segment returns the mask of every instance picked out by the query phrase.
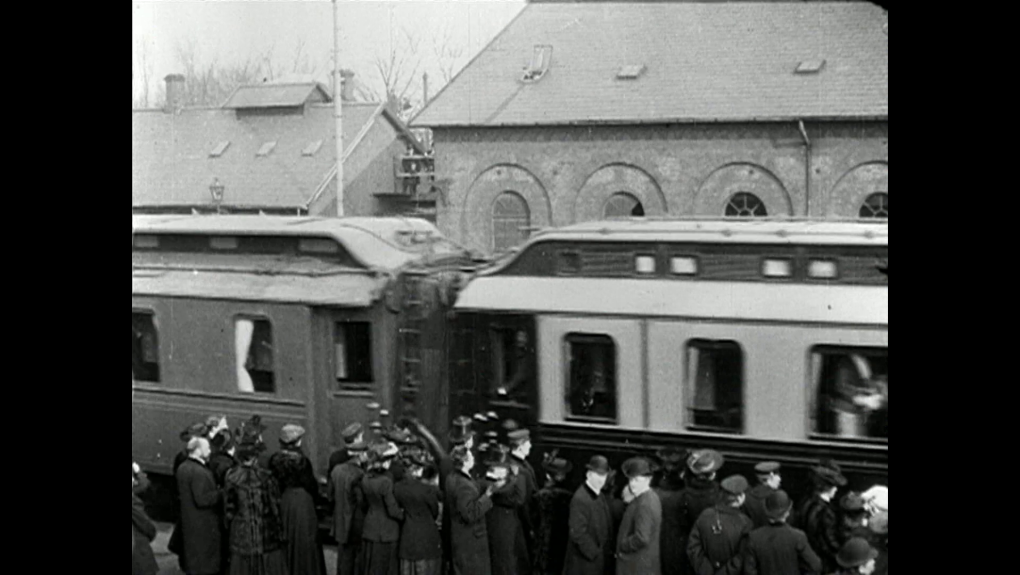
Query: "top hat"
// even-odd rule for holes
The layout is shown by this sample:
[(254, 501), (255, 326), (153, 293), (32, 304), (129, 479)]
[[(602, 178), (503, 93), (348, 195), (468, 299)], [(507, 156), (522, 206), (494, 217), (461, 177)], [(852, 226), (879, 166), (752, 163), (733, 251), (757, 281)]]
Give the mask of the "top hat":
[(562, 458), (554, 458), (543, 463), (543, 468), (552, 475), (561, 474), (567, 474), (571, 471), (573, 466), (571, 462)]
[(786, 492), (780, 489), (772, 492), (767, 497), (765, 501), (765, 512), (768, 518), (773, 519), (779, 519), (785, 513), (791, 509), (792, 503)]
[(586, 466), (587, 470), (593, 471), (601, 475), (608, 474), (611, 470), (607, 460), (604, 456), (598, 455), (594, 455), (590, 459)]
[(720, 487), (726, 492), (732, 495), (739, 495), (744, 493), (748, 487), (748, 481), (741, 475), (734, 475), (726, 478), (720, 483)]
[(475, 435), (474, 431), (470, 429), (472, 421), (471, 419), (465, 416), (460, 416), (452, 421), (453, 427), (449, 433), (449, 439), (452, 444), (460, 444), (464, 443)]
[(853, 537), (845, 543), (836, 556), (836, 561), (839, 566), (846, 568), (856, 567), (864, 564), (878, 556), (878, 551), (872, 547), (865, 539), (858, 537)]
[(693, 451), (688, 458), (687, 462), (687, 466), (693, 473), (700, 474), (707, 474), (718, 470), (724, 464), (724, 457), (718, 452), (711, 449)]

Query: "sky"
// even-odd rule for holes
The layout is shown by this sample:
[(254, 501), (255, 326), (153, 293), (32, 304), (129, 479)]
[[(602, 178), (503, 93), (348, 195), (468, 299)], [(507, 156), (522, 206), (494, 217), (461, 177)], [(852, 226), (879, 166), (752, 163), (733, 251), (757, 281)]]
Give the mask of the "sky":
[[(333, 46), (333, 14), (329, 0), (149, 0), (132, 2), (133, 98), (142, 93), (141, 69), (143, 51), (149, 72), (150, 100), (167, 74), (180, 72), (176, 46), (192, 42), (201, 63), (213, 60), (224, 63), (239, 62), (272, 49), (274, 60), (281, 64), (293, 61), (299, 41), (304, 41), (304, 50), (319, 67), (319, 80), (328, 84)], [(359, 81), (378, 88), (378, 79), (372, 66), (376, 57), (388, 55), (392, 47), (401, 48), (402, 29), (415, 31), (422, 37), (418, 53), (423, 59), (430, 78), (429, 92), (433, 96), (441, 85), (441, 75), (431, 42), (450, 34), (449, 46), (462, 52), (453, 59), (460, 67), (483, 48), (525, 5), (524, 0), (339, 0), (342, 67), (356, 70)]]

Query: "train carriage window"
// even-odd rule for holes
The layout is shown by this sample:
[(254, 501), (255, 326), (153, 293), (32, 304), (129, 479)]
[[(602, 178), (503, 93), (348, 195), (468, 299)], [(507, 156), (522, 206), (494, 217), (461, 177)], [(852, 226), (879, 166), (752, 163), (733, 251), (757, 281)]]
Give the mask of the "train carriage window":
[(133, 379), (137, 381), (156, 382), (160, 381), (158, 342), (156, 323), (154, 314), (150, 312), (143, 312), (133, 311), (132, 316), (133, 332), (132, 363)]
[(617, 421), (616, 356), (616, 347), (611, 337), (604, 335), (572, 333), (564, 336), (568, 355), (566, 402), (568, 416), (572, 419), (581, 419), (613, 422)]
[(811, 371), (813, 395), (812, 415), (814, 431), (819, 434), (848, 438), (862, 439), (867, 438), (888, 439), (888, 348), (868, 347), (818, 346), (811, 349)]
[(531, 359), (533, 352), (526, 330), (502, 327), (490, 330), (493, 370), (492, 390), (496, 397), (520, 401), (526, 400), (534, 385), (534, 376)]
[(687, 343), (687, 380), (692, 400), (688, 406), (689, 414), (688, 427), (727, 432), (740, 432), (743, 428), (743, 355), (739, 344), (733, 341), (720, 341), (697, 339)]
[(335, 364), (335, 377), (341, 389), (350, 390), (369, 390), (373, 381), (371, 334), (371, 324), (367, 322), (336, 322), (334, 332)]
[(244, 317), (235, 319), (235, 353), (238, 391), (249, 393), (275, 393), (274, 366), (274, 356), (271, 323), (265, 319)]

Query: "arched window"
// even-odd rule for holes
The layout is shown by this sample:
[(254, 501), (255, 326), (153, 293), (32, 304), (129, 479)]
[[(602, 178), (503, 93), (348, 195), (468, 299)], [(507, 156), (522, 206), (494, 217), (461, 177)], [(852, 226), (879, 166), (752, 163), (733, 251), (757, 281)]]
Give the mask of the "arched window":
[(522, 243), (528, 238), (530, 231), (530, 213), (525, 199), (515, 192), (507, 191), (500, 194), (495, 200), (492, 213), (493, 231), (493, 246), (496, 253), (505, 251)]
[(859, 218), (884, 218), (888, 219), (888, 193), (884, 192), (878, 192), (870, 195), (866, 198), (861, 207), (859, 213)]
[(644, 216), (645, 214), (642, 204), (635, 196), (625, 192), (617, 192), (608, 199), (604, 207), (604, 219), (623, 217), (637, 217)]
[(753, 194), (745, 192), (738, 192), (730, 198), (725, 208), (725, 216), (730, 217), (763, 217), (767, 216), (767, 211), (765, 205), (758, 197)]

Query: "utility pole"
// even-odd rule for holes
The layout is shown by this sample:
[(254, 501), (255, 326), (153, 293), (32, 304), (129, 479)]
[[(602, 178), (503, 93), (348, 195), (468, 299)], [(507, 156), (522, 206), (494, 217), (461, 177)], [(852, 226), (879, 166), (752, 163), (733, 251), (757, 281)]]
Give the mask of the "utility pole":
[(344, 217), (343, 168), (342, 160), (343, 156), (342, 108), (343, 82), (340, 58), (340, 24), (338, 6), (338, 0), (332, 0), (333, 11), (334, 43), (334, 73), (333, 92), (335, 123), (336, 161), (336, 191), (337, 217)]

